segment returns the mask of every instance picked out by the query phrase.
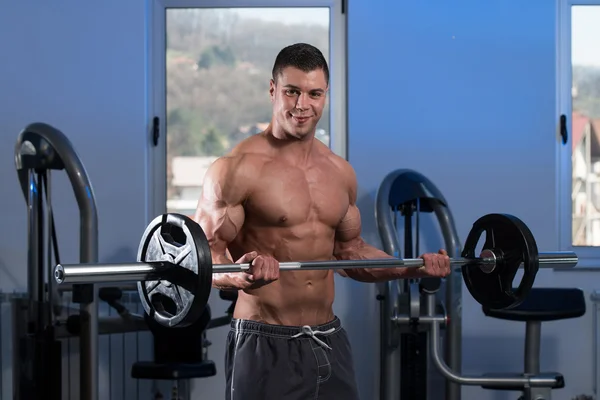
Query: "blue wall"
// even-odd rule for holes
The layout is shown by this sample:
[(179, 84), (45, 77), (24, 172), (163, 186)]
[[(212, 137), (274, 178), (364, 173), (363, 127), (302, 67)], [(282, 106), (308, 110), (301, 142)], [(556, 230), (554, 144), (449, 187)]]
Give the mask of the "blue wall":
[[(356, 170), (360, 188), (360, 208), (363, 214), (364, 235), (370, 243), (380, 245), (373, 215), (375, 195), (379, 183), (390, 171), (400, 168), (411, 168), (423, 173), (439, 187), (449, 203), (463, 242), (473, 222), (482, 215), (494, 212), (512, 213), (525, 221), (534, 233), (541, 251), (557, 249), (558, 237), (556, 179), (557, 114), (556, 45), (556, 3), (543, 0), (519, 1), (491, 0), (396, 2), (382, 0), (354, 1), (349, 5), (349, 159)], [(522, 371), (524, 324), (486, 319), (478, 306), (463, 287), (463, 373)], [(592, 393), (592, 311), (580, 320), (549, 323), (543, 326), (542, 367), (548, 371), (558, 370), (565, 374), (567, 387), (555, 395), (565, 399), (582, 393)], [(347, 308), (346, 323), (351, 324), (351, 335), (359, 360), (358, 365), (363, 398), (376, 398), (377, 380), (372, 368), (378, 361), (372, 347), (362, 347), (373, 334), (363, 326), (378, 326), (374, 305), (375, 288), (345, 282), (338, 286), (337, 306)], [(596, 289), (594, 273), (541, 271), (536, 286), (578, 286), (590, 290)], [(513, 392), (496, 392), (466, 386), (463, 391), (464, 399), (511, 399), (519, 396)], [(439, 231), (429, 230), (427, 251), (437, 251), (440, 241)]]
[[(413, 168), (429, 177), (448, 198), (462, 241), (477, 218), (489, 212), (509, 212), (521, 217), (533, 230), (541, 250), (555, 250), (558, 245), (556, 174), (556, 3), (549, 0), (460, 0), (396, 1), (376, 0), (349, 0), (349, 157), (357, 172), (365, 238), (374, 245), (380, 245), (373, 218), (375, 190), (385, 175), (396, 168)], [(24, 0), (6, 3), (0, 16), (3, 60), (0, 64), (0, 150), (0, 181), (4, 190), (0, 200), (0, 218), (5, 227), (0, 244), (0, 289), (12, 291), (25, 289), (26, 231), (26, 209), (14, 172), (13, 147), (18, 130), (33, 121), (43, 121), (59, 127), (71, 138), (86, 166), (98, 198), (101, 261), (122, 261), (134, 258), (140, 235), (152, 214), (147, 207), (151, 185), (147, 178), (147, 136), (149, 120), (146, 41), (148, 3), (143, 0), (130, 1), (106, 0), (93, 7), (81, 1), (64, 0), (52, 2)], [(487, 319), (464, 289), (463, 302), (463, 372), (475, 373), (522, 369), (523, 324)], [(361, 392), (365, 400), (377, 398), (378, 311), (374, 286), (338, 278), (338, 294), (334, 310), (344, 321), (352, 341)], [(543, 362), (547, 369), (564, 372), (568, 386), (556, 395), (567, 400), (577, 394), (593, 392), (592, 318), (590, 313), (579, 320), (551, 323), (544, 327)], [(56, 174), (53, 196), (63, 261), (78, 262), (76, 206), (65, 177)], [(581, 286), (588, 292), (597, 288), (594, 272), (539, 272), (537, 286)], [(217, 377), (195, 382), (196, 392), (207, 398), (221, 398), (224, 381), (221, 367)], [(227, 329), (210, 331), (210, 356), (220, 367), (223, 357), (223, 342)], [(464, 399), (513, 399), (518, 395), (464, 387)], [(437, 232), (431, 231), (425, 243), (428, 251), (438, 250)], [(226, 304), (214, 297), (211, 303), (219, 315)]]

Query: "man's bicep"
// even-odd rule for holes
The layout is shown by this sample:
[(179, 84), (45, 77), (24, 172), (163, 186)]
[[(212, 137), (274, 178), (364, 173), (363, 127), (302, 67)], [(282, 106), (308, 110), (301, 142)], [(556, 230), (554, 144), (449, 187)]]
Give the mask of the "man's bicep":
[(210, 168), (205, 177), (201, 194), (195, 214), (195, 219), (203, 229), (206, 235), (212, 251), (219, 255), (225, 255), (228, 244), (233, 241), (244, 223), (245, 215), (242, 203), (244, 199), (244, 193), (239, 186), (234, 186), (235, 182), (231, 169), (231, 161), (219, 159)]
[(335, 253), (337, 254), (348, 250), (355, 246), (361, 239), (361, 219), (359, 210), (356, 205), (350, 205), (346, 214), (336, 229), (335, 238)]
[[(359, 242), (361, 241), (361, 226), (360, 213), (355, 205), (350, 205), (350, 206), (345, 216), (337, 227), (335, 235), (334, 253), (334, 257), (340, 260), (355, 259), (354, 250), (360, 246)], [(339, 269), (335, 272), (344, 277), (348, 277), (347, 271)]]
[(230, 206), (223, 204), (203, 204), (201, 201), (196, 212), (196, 220), (202, 228), (207, 238), (210, 248), (214, 255), (225, 256), (228, 245), (234, 240), (241, 228), (244, 222), (244, 211), (242, 205)]

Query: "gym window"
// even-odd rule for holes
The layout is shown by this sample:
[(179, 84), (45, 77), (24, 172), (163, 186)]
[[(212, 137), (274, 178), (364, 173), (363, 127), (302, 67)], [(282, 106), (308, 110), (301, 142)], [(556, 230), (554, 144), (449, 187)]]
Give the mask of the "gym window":
[(156, 147), (151, 143), (150, 163), (153, 204), (149, 207), (154, 215), (165, 212), (175, 212), (190, 215), (194, 213), (200, 193), (204, 174), (209, 166), (216, 158), (225, 154), (244, 138), (262, 131), (271, 120), (271, 109), (268, 91), (273, 63), (277, 54), (283, 47), (296, 42), (306, 42), (314, 45), (322, 51), (330, 67), (330, 87), (328, 101), (317, 129), (317, 138), (329, 145), (336, 154), (346, 158), (346, 18), (343, 0), (155, 0), (152, 12), (150, 57), (152, 61), (149, 75), (151, 94), (150, 117), (160, 133)]
[[(559, 226), (560, 244), (562, 249), (575, 251), (580, 258), (579, 267), (600, 267), (600, 52), (600, 0), (559, 0), (558, 21), (558, 78), (559, 148), (558, 154), (559, 168), (560, 222)], [(570, 151), (563, 147), (570, 146)]]

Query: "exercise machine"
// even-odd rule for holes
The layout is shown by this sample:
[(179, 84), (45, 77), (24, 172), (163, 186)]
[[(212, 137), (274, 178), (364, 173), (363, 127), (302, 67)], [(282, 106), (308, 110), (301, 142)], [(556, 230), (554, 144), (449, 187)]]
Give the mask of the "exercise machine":
[[(462, 278), (459, 271), (453, 269), (443, 285), (440, 278), (393, 281), (378, 284), (379, 292), (377, 298), (380, 302), (380, 400), (396, 400), (400, 398), (460, 400), (460, 386), (449, 380), (443, 386), (434, 384), (439, 380), (439, 373), (431, 367), (431, 355), (427, 350), (427, 333), (418, 322), (423, 302), (422, 287), (441, 288), (436, 297), (437, 308), (445, 306), (448, 317), (452, 322), (445, 330), (445, 361), (454, 370), (461, 371), (461, 314)], [(410, 169), (401, 169), (389, 173), (379, 186), (376, 197), (375, 216), (384, 251), (394, 257), (413, 257), (419, 255), (420, 239), (417, 232), (413, 243), (413, 220), (419, 232), (421, 213), (434, 213), (440, 226), (449, 257), (457, 257), (461, 252), (460, 240), (447, 202), (438, 188), (422, 174)], [(395, 324), (392, 317), (400, 313), (408, 314), (410, 318), (406, 325)], [(400, 217), (404, 217), (403, 231), (404, 245), (402, 250), (398, 233)]]
[[(95, 196), (86, 171), (69, 140), (59, 131), (45, 124), (30, 124), (19, 134), (15, 148), (15, 160), (18, 177), (27, 203), (28, 221), (27, 298), (14, 303), (13, 338), (14, 353), (13, 378), (13, 389), (15, 399), (61, 398), (61, 342), (56, 338), (53, 320), (60, 309), (60, 292), (50, 278), (51, 251), (54, 250), (54, 258), (59, 259), (51, 203), (51, 170), (65, 170), (72, 185), (80, 213), (80, 261), (85, 262), (98, 262), (98, 223)], [(72, 287), (74, 302), (80, 304), (81, 323), (80, 338), (80, 364), (82, 380), (80, 387), (80, 399), (85, 400), (97, 400), (98, 386), (98, 357), (97, 350), (98, 330), (98, 301), (92, 285), (77, 285)]]
[[(396, 336), (415, 331), (415, 326), (419, 327), (418, 332), (426, 337), (426, 356), (416, 360), (419, 369), (427, 371), (430, 362), (446, 381), (446, 399), (460, 399), (460, 385), (472, 385), (493, 390), (508, 390), (522, 392), (521, 400), (551, 400), (552, 389), (559, 389), (565, 386), (564, 376), (557, 372), (541, 372), (540, 363), (541, 322), (580, 317), (586, 313), (586, 307), (583, 291), (575, 288), (529, 288), (522, 300), (510, 307), (495, 307), (489, 304), (482, 304), (482, 311), (486, 316), (508, 320), (525, 322), (525, 348), (523, 372), (484, 374), (477, 376), (464, 376), (456, 365), (460, 365), (460, 327), (453, 327), (457, 320), (456, 296), (460, 288), (454, 289), (453, 272), (442, 286), (430, 278), (407, 284), (397, 296), (389, 299), (391, 305), (382, 311), (382, 337), (394, 344), (392, 335)], [(449, 250), (460, 252), (463, 257), (472, 257), (479, 237), (471, 233), (480, 231), (475, 226), (469, 235), (462, 251), (455, 245), (458, 241), (452, 240), (456, 235), (450, 213), (441, 211), (447, 208), (447, 203), (437, 188), (423, 175), (411, 170), (399, 170), (388, 174), (380, 187), (377, 204), (378, 222), (384, 247), (391, 254), (399, 249), (393, 216), (396, 210), (416, 210), (416, 221), (419, 213), (435, 211)], [(400, 372), (400, 387), (407, 385), (412, 392), (415, 400), (439, 398), (435, 393), (426, 393), (427, 384), (422, 375), (417, 375), (415, 381), (405, 381), (406, 377), (414, 377)], [(387, 365), (392, 365), (383, 377), (387, 396), (395, 386), (397, 371), (395, 363), (400, 355), (394, 354), (395, 358)], [(404, 211), (406, 249), (412, 247), (413, 229), (407, 219), (411, 219), (412, 213)], [(446, 359), (440, 354), (442, 328), (446, 331), (444, 347)], [(486, 237), (484, 248), (494, 248), (493, 239)], [(439, 294), (444, 285), (446, 290), (445, 303), (441, 302)], [(414, 347), (406, 346), (398, 351), (414, 352)], [(382, 349), (382, 355), (390, 355), (387, 347)], [(394, 193), (406, 193), (403, 197)], [(419, 234), (417, 222), (417, 239)]]
[[(131, 332), (150, 331), (153, 336), (153, 359), (139, 360), (131, 366), (132, 378), (173, 381), (173, 394), (182, 399), (189, 397), (185, 385), (188, 379), (216, 375), (215, 363), (207, 358), (207, 349), (210, 343), (206, 338), (206, 330), (230, 324), (236, 298), (226, 293), (221, 293), (221, 298), (232, 302), (224, 316), (213, 319), (208, 305), (202, 309), (202, 316), (191, 327), (174, 331), (162, 329), (146, 314), (139, 315), (127, 309), (120, 301), (123, 293), (137, 290), (137, 286), (127, 283), (112, 287), (90, 284), (57, 285), (52, 276), (53, 265), (61, 262), (51, 202), (51, 171), (64, 170), (69, 178), (79, 210), (79, 262), (98, 262), (98, 218), (94, 191), (86, 170), (69, 139), (58, 129), (43, 123), (32, 123), (19, 133), (15, 148), (15, 161), (18, 178), (27, 203), (28, 239), (27, 272), (27, 294), (23, 297), (15, 297), (12, 304), (13, 380), (13, 400), (62, 400), (64, 392), (61, 385), (63, 381), (62, 354), (63, 340), (74, 337), (79, 338), (79, 392), (76, 397), (82, 400), (99, 400), (99, 335)], [(66, 316), (62, 295), (71, 291), (73, 303), (80, 305), (72, 315)], [(103, 301), (117, 311), (117, 316), (99, 318), (99, 301)]]

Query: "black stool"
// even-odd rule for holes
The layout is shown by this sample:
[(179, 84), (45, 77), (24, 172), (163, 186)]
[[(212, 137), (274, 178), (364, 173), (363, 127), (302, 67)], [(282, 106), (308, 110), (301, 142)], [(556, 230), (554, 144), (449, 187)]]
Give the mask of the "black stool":
[(216, 376), (216, 367), (214, 361), (205, 359), (204, 348), (204, 333), (211, 320), (211, 310), (207, 304), (202, 315), (196, 323), (184, 328), (168, 328), (159, 324), (146, 314), (143, 315), (154, 338), (154, 361), (139, 361), (133, 364), (131, 372), (132, 377), (136, 379), (165, 380), (173, 381), (173, 393), (177, 393), (179, 389), (179, 381), (197, 378)]
[[(482, 306), (482, 310), (486, 316), (501, 319), (515, 321), (521, 321), (526, 323), (526, 330), (524, 362), (524, 371), (523, 376), (535, 376), (540, 374), (541, 323), (545, 322), (582, 317), (586, 311), (586, 305), (583, 291), (575, 288), (533, 288), (530, 293), (522, 304), (512, 309), (490, 309)], [(542, 400), (547, 400), (551, 398), (551, 390), (563, 388), (565, 384), (563, 375), (559, 373), (550, 373), (556, 376), (553, 385), (544, 387), (504, 387), (482, 386), (487, 389), (504, 390), (519, 390), (523, 391), (522, 399), (527, 400), (531, 399)]]

